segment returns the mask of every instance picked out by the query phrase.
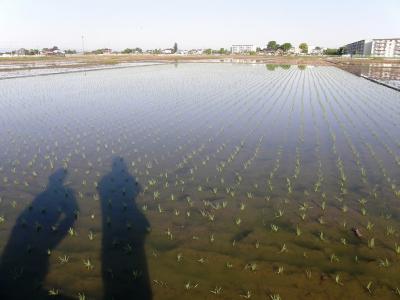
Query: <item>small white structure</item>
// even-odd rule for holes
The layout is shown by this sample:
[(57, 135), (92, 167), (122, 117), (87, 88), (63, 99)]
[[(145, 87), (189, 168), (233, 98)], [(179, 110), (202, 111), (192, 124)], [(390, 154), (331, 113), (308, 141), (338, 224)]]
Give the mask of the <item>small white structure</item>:
[(289, 49), (288, 52), (290, 54), (298, 55), (302, 54), (302, 49), (301, 49), (298, 47), (293, 47)]
[(255, 51), (254, 45), (246, 44), (248, 45), (243, 44), (240, 44), (236, 45), (232, 45), (231, 48), (231, 53), (235, 54), (246, 53), (252, 52)]
[(317, 46), (309, 46), (308, 49), (308, 54), (311, 55), (323, 55), (323, 51), (327, 49), (325, 48), (324, 48)]
[(181, 55), (188, 55), (189, 51), (187, 50), (178, 50), (176, 54)]
[(204, 50), (202, 49), (192, 49), (188, 51), (188, 54), (193, 55), (199, 55), (203, 54)]
[(160, 52), (163, 54), (172, 54), (173, 53), (173, 49), (167, 48), (168, 49), (164, 49)]

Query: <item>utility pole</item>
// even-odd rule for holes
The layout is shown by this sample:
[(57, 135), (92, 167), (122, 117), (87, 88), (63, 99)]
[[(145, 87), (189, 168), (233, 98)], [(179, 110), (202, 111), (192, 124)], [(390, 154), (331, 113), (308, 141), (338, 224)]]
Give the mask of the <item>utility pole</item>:
[(84, 46), (84, 36), (83, 35), (81, 36), (82, 42), (82, 53), (84, 54), (85, 53)]

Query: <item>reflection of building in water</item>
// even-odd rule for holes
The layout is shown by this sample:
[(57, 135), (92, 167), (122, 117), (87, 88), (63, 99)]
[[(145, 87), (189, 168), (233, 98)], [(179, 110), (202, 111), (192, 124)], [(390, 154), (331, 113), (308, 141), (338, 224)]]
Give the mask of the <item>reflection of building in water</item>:
[(231, 52), (234, 53), (248, 53), (254, 51), (254, 45), (245, 45), (241, 44), (243, 45), (232, 45), (231, 48)]
[(400, 38), (390, 38), (386, 39), (382, 39), (362, 40), (345, 45), (345, 54), (366, 56), (389, 57), (400, 57)]
[(397, 88), (400, 88), (400, 68), (398, 67), (393, 67), (389, 63), (386, 67), (385, 64), (383, 64), (378, 66), (372, 65), (366, 67), (361, 69), (361, 76), (381, 82)]

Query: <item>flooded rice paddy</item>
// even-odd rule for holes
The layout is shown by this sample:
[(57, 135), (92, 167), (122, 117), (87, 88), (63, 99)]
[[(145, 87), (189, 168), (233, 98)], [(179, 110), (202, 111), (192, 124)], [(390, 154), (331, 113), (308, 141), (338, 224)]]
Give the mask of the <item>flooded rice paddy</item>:
[(0, 299), (366, 299), (396, 299), (400, 297), (400, 93), (333, 67), (214, 63), (186, 63), (0, 80)]

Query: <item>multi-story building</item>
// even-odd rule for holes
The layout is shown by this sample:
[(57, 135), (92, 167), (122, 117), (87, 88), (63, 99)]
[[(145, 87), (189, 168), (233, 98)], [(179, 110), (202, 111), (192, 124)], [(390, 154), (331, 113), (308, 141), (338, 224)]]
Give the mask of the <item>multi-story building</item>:
[(362, 40), (348, 44), (344, 47), (344, 52), (345, 54), (356, 55), (367, 55), (365, 49), (366, 40)]
[(400, 38), (394, 38), (392, 39), (374, 39), (370, 42), (371, 44), (371, 55), (373, 56), (390, 57), (400, 57)]
[(365, 56), (390, 57), (400, 57), (400, 38), (389, 38), (385, 39), (362, 40), (349, 44), (345, 45), (345, 54)]
[(231, 53), (248, 53), (254, 51), (254, 45), (232, 45), (231, 48)]

